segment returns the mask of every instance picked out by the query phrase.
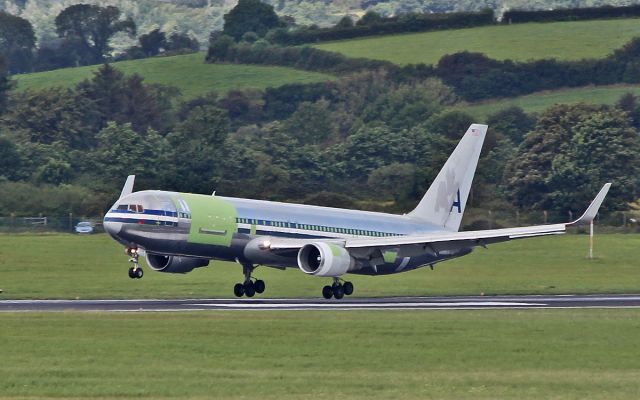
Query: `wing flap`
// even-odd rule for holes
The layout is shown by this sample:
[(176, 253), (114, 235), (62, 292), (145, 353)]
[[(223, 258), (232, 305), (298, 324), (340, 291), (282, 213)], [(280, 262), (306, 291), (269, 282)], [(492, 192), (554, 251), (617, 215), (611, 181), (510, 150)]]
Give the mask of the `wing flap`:
[(380, 247), (395, 247), (409, 245), (465, 241), (476, 242), (476, 245), (483, 245), (483, 240), (490, 240), (492, 243), (520, 238), (556, 234), (563, 234), (566, 230), (566, 224), (555, 224), (551, 225), (544, 225), (524, 227), (462, 232), (444, 232), (429, 234), (423, 234), (382, 238), (358, 238), (346, 239), (345, 248)]

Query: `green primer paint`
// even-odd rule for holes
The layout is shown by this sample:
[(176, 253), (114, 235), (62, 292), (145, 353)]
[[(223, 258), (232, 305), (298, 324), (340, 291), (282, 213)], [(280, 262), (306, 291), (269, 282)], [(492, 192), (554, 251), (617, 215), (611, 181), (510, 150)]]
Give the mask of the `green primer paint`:
[(213, 196), (209, 196), (183, 193), (180, 196), (188, 205), (191, 211), (192, 220), (188, 240), (189, 243), (207, 244), (222, 246), (230, 246), (233, 235), (237, 230), (237, 211), (234, 206), (230, 203)]
[(397, 259), (397, 252), (393, 251), (385, 251), (383, 254), (383, 258), (386, 263), (394, 263)]
[(337, 257), (340, 257), (342, 254), (342, 247), (332, 244), (328, 244), (328, 245), (331, 250), (333, 255)]
[(252, 235), (256, 235), (257, 233), (257, 231), (256, 224), (251, 224), (250, 230), (250, 234)]

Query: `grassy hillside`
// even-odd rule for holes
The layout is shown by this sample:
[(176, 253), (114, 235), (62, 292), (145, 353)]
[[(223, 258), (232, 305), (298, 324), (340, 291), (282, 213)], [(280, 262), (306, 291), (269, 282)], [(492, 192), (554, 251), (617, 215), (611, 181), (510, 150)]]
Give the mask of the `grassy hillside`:
[[(471, 255), (440, 264), (432, 271), (427, 268), (386, 277), (349, 276), (356, 286), (355, 296), (379, 296), (455, 294), (567, 293), (620, 292), (637, 293), (640, 288), (640, 276), (637, 272), (637, 249), (640, 245), (640, 235), (598, 234), (595, 243), (595, 260), (585, 260), (588, 249), (588, 235), (572, 235), (524, 240), (489, 246), (487, 250), (479, 248)], [(0, 299), (33, 298), (162, 298), (232, 297), (232, 286), (243, 278), (241, 269), (237, 263), (212, 262), (210, 266), (185, 275), (147, 272), (142, 280), (130, 280), (127, 275), (128, 263), (121, 246), (104, 234), (92, 236), (76, 236), (60, 234), (47, 236), (29, 235), (1, 235), (0, 240)], [(329, 283), (330, 279), (307, 276), (296, 269), (281, 271), (268, 268), (257, 268), (255, 276), (266, 281), (267, 289), (263, 297), (319, 297), (322, 286)], [(23, 248), (29, 248), (29, 256), (25, 257)], [(83, 253), (78, 256), (79, 247)]]
[(556, 104), (569, 104), (582, 102), (600, 104), (615, 104), (623, 94), (630, 92), (637, 96), (640, 96), (640, 86), (636, 85), (615, 85), (613, 86), (592, 87), (565, 89), (554, 91), (546, 91), (518, 97), (470, 104), (463, 104), (453, 107), (457, 110), (463, 111), (472, 115), (479, 121), (485, 121), (488, 116), (502, 109), (512, 106), (519, 106), (528, 113), (541, 112), (550, 107)]
[[(112, 64), (127, 75), (136, 73), (144, 77), (146, 82), (172, 85), (181, 89), (184, 98), (192, 98), (206, 93), (212, 90), (223, 93), (233, 89), (274, 87), (289, 83), (306, 83), (334, 79), (329, 75), (280, 67), (273, 67), (240, 65), (204, 64), (204, 53), (166, 57), (161, 57), (119, 62)], [(100, 66), (88, 66), (21, 75), (13, 77), (18, 82), (17, 90), (38, 89), (54, 86), (63, 86), (70, 87), (85, 79), (90, 78), (92, 74)]]
[(435, 64), (443, 55), (465, 50), (484, 53), (495, 59), (509, 59), (521, 61), (543, 58), (555, 58), (565, 60), (576, 60), (584, 58), (599, 58), (605, 56), (615, 49), (620, 47), (634, 36), (640, 36), (640, 19), (618, 19), (613, 20), (548, 23), (534, 23), (511, 25), (482, 27), (466, 29), (378, 37), (335, 42), (317, 45), (318, 48), (339, 52), (351, 57), (361, 57), (386, 60), (401, 64), (420, 63)]

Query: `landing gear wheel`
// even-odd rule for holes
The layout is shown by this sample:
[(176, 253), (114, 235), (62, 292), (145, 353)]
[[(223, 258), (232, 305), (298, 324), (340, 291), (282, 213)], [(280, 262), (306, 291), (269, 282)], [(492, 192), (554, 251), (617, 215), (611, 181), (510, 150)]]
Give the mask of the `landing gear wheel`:
[(344, 294), (348, 296), (350, 296), (352, 293), (353, 295), (354, 288), (353, 283), (349, 281), (345, 281), (342, 286), (344, 291)]
[(248, 297), (252, 297), (255, 295), (256, 291), (254, 284), (250, 281), (246, 281), (244, 285), (245, 295)]
[(343, 298), (345, 294), (344, 290), (342, 286), (342, 285), (337, 284), (339, 285), (335, 285), (332, 287), (332, 291), (335, 298), (338, 299), (338, 300)]
[(333, 296), (333, 291), (331, 286), (327, 285), (325, 286), (324, 286), (322, 290), (322, 294), (325, 299), (331, 299)]
[(264, 292), (266, 287), (265, 282), (262, 280), (256, 280), (253, 285), (256, 293), (260, 294)]
[(128, 274), (131, 279), (135, 279), (136, 277), (136, 273), (133, 267), (131, 267), (128, 272)]
[(136, 268), (138, 269), (134, 270), (135, 274), (135, 278), (137, 279), (141, 279), (143, 277), (144, 273), (142, 269), (143, 268)]
[(234, 293), (236, 297), (241, 297), (243, 296), (245, 292), (245, 288), (243, 284), (239, 283), (237, 283), (234, 287)]

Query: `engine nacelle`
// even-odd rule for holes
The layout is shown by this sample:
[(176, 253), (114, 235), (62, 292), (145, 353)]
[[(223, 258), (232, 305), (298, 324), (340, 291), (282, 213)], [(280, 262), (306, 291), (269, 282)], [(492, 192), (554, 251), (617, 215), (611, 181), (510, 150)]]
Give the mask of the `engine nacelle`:
[(146, 256), (147, 263), (151, 269), (155, 271), (169, 273), (187, 273), (197, 268), (209, 265), (209, 260), (205, 259), (177, 256), (169, 256), (147, 253)]
[(338, 245), (321, 242), (316, 243), (311, 243), (304, 246), (299, 250), (297, 258), (299, 268), (305, 273), (317, 276), (330, 277), (338, 277), (346, 273), (354, 267), (355, 261), (346, 249)]

